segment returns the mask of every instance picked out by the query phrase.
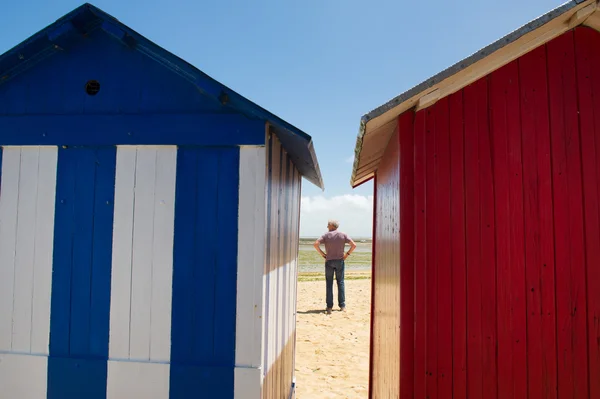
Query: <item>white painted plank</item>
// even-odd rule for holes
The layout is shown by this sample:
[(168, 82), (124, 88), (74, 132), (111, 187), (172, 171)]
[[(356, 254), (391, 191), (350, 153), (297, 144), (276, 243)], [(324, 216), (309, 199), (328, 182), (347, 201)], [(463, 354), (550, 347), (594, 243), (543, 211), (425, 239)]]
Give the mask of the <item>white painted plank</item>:
[(235, 386), (234, 395), (234, 399), (248, 399), (261, 398), (261, 387), (262, 377), (260, 369), (252, 368), (234, 368), (234, 382)]
[(271, 315), (269, 319), (268, 331), (270, 347), (269, 348), (269, 371), (277, 359), (278, 353), (278, 344), (276, 335), (278, 318), (278, 275), (279, 249), (279, 233), (278, 229), (279, 225), (279, 202), (280, 180), (280, 146), (277, 137), (273, 135), (272, 162), (272, 195), (271, 200), (272, 216), (271, 220), (272, 236), (272, 240), (270, 246), (271, 250), (272, 262), (276, 268), (269, 272), (270, 290), (270, 311)]
[(21, 152), (19, 147), (4, 147), (3, 150), (0, 186), (0, 351), (10, 351), (12, 344), (12, 318), (14, 286), (14, 268), (16, 241), (17, 219), (19, 185), (20, 163)]
[(133, 146), (119, 146), (117, 150), (115, 194), (113, 232), (112, 257), (111, 296), (109, 354), (110, 359), (129, 359), (131, 292), (132, 252), (134, 208), (134, 194), (137, 148)]
[(38, 173), (39, 147), (21, 147), (21, 160), (19, 182), (19, 199), (18, 203), (15, 260), (14, 293), (12, 337), (12, 352), (31, 353), (31, 333), (33, 288), (36, 216)]
[[(283, 267), (279, 266), (276, 270), (277, 288), (276, 296), (277, 306), (277, 312), (276, 323), (273, 327), (275, 334), (276, 347), (275, 356), (275, 360), (279, 358), (281, 353), (283, 349), (282, 334), (283, 320), (283, 308), (284, 304), (283, 299), (283, 294), (282, 290), (283, 286)], [(281, 264), (282, 247), (280, 244), (279, 249), (280, 256), (278, 258)], [(279, 236), (279, 241), (283, 241), (282, 235)]]
[(131, 306), (130, 347), (130, 358), (138, 360), (150, 360), (150, 341), (152, 286), (152, 250), (154, 227), (154, 210), (157, 148), (148, 146), (140, 146), (137, 151), (134, 216), (132, 271)]
[(254, 259), (253, 270), (254, 291), (253, 294), (253, 305), (254, 325), (252, 330), (255, 344), (252, 348), (251, 355), (251, 365), (255, 367), (262, 367), (263, 339), (264, 333), (262, 321), (264, 317), (263, 306), (264, 299), (263, 292), (264, 272), (266, 241), (266, 213), (267, 209), (266, 198), (266, 176), (267, 158), (266, 147), (260, 147), (255, 149), (253, 163), (255, 166), (253, 173), (255, 190), (254, 191), (254, 243), (252, 255)]
[(276, 360), (277, 354), (276, 331), (277, 299), (276, 295), (277, 293), (277, 281), (276, 270), (269, 273), (270, 289), (270, 313), (269, 324), (267, 327), (268, 331), (269, 355), (269, 370)]
[[(290, 329), (289, 333), (290, 337), (294, 337), (294, 333), (296, 328), (297, 284), (297, 267), (299, 240), (298, 234), (299, 216), (299, 201), (300, 197), (299, 188), (300, 190), (299, 176), (297, 170), (294, 165), (292, 172), (293, 180), (293, 186), (294, 188), (292, 192), (293, 197), (291, 202), (292, 210), (291, 214), (292, 216), (292, 237), (291, 256), (290, 291), (291, 304), (290, 305)], [(295, 356), (293, 353), (292, 358), (292, 363), (295, 364)], [(292, 375), (296, 374), (293, 367), (292, 371)], [(295, 351), (295, 342), (294, 344), (294, 353)]]
[(177, 157), (177, 146), (166, 146), (158, 148), (156, 167), (156, 181), (154, 211), (154, 228), (152, 286), (151, 315), (151, 325), (150, 334), (151, 338), (150, 355), (150, 361), (170, 361), (171, 329), (172, 280), (173, 272), (173, 252), (175, 205), (175, 192)]
[[(295, 340), (296, 339), (297, 317), (297, 303), (298, 299), (297, 295), (298, 281), (297, 283), (298, 271), (299, 239), (300, 210), (301, 194), (301, 183), (302, 181), (297, 169), (294, 168), (295, 183), (296, 185), (294, 209), (295, 210), (294, 241), (295, 246), (294, 249), (294, 266), (293, 297), (293, 308), (294, 316), (292, 321), (293, 327), (291, 333)], [(293, 359), (293, 364), (295, 364), (296, 356), (296, 342), (294, 342)], [(295, 376), (295, 367), (293, 373)]]
[(262, 354), (262, 295), (262, 284), (264, 272), (265, 254), (265, 165), (265, 147), (242, 147), (240, 151), (239, 200), (238, 225), (238, 258), (237, 291), (236, 336), (236, 365), (248, 367), (260, 367)]
[[(291, 299), (289, 295), (290, 295), (290, 286), (289, 282), (290, 270), (290, 264), (288, 261), (283, 268), (282, 266), (282, 272), (283, 276), (282, 283), (282, 303), (283, 303), (281, 339), (282, 341), (282, 348), (284, 351), (286, 343), (286, 339), (289, 333), (290, 327), (290, 311), (289, 311)], [(292, 237), (287, 235), (286, 240), (288, 240)], [(286, 250), (286, 259), (288, 255), (288, 250)], [(286, 243), (286, 246), (289, 246), (289, 243)]]
[(170, 368), (168, 364), (154, 363), (128, 362), (108, 361), (108, 368), (107, 393), (107, 399), (139, 398), (150, 399), (169, 399), (169, 386)]
[(10, 354), (0, 354), (0, 382), (1, 392), (0, 396), (3, 398), (36, 399), (42, 399), (47, 397), (47, 356), (20, 355)]
[(31, 353), (49, 355), (50, 308), (51, 304), (52, 274), (56, 187), (58, 149), (54, 146), (39, 147), (39, 172), (36, 211), (35, 249), (33, 295), (31, 338)]

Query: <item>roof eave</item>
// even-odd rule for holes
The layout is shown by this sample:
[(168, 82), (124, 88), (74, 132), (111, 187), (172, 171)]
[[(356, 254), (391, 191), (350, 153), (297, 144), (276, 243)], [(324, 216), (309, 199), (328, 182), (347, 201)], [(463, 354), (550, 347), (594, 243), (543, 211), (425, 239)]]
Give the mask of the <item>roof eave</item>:
[[(306, 133), (214, 79), (178, 56), (170, 52), (124, 24), (114, 17), (91, 4), (85, 3), (55, 21), (7, 51), (0, 55), (0, 63), (4, 60), (8, 66), (7, 73), (1, 73), (0, 84), (15, 76), (55, 52), (59, 51), (59, 42), (76, 30), (72, 22), (81, 16), (88, 12), (100, 21), (101, 27), (128, 45), (137, 46), (141, 52), (175, 72), (197, 86), (202, 93), (210, 98), (223, 104), (248, 117), (267, 121), (278, 128), (287, 130), (297, 136), (307, 148), (309, 153), (302, 171), (309, 181), (322, 189), (323, 181), (316, 156), (314, 152), (312, 137)], [(33, 47), (37, 52), (33, 59), (24, 59), (21, 55), (25, 48)], [(227, 103), (222, 103), (222, 97), (227, 97)], [(294, 148), (288, 148), (287, 152), (293, 152)]]
[[(515, 42), (527, 34), (535, 31), (552, 21), (572, 11), (577, 12), (588, 6), (594, 5), (590, 12), (595, 12), (596, 0), (571, 0), (525, 25), (459, 62), (417, 85), (366, 114), (361, 118), (360, 125), (355, 147), (355, 157), (350, 184), (355, 187), (373, 178), (377, 165), (369, 169), (368, 173), (357, 180), (357, 173), (361, 166), (361, 154), (365, 136), (372, 131), (373, 122), (387, 113), (396, 110), (393, 114), (395, 118), (402, 113), (419, 106), (418, 101), (420, 96), (426, 96), (439, 85), (448, 79), (478, 63)], [(573, 27), (584, 22), (584, 19), (576, 23)], [(377, 127), (382, 125), (388, 122), (381, 122)], [(443, 98), (451, 93), (444, 93)], [(587, 14), (582, 17), (590, 16)]]

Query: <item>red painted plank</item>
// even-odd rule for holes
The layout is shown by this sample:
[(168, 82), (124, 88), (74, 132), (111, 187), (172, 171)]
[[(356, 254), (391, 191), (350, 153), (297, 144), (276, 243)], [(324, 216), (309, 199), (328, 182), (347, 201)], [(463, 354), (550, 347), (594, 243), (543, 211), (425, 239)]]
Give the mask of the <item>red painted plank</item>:
[(414, 183), (415, 189), (415, 302), (415, 380), (414, 384), (415, 398), (426, 398), (426, 390), (427, 371), (425, 359), (427, 355), (426, 336), (426, 273), (425, 269), (426, 251), (425, 230), (426, 224), (425, 184), (426, 178), (425, 126), (425, 114), (423, 110), (415, 114), (415, 179)]
[(478, 82), (464, 89), (465, 139), (466, 232), (466, 256), (467, 278), (467, 368), (468, 398), (482, 398), (483, 392), (482, 383), (483, 379), (482, 368), (482, 314), (481, 301), (482, 297), (481, 288), (480, 246), (481, 242), (480, 229), (480, 193), (479, 184), (480, 180), (479, 165), (479, 125), (478, 120), (479, 114), (478, 110), (479, 94), (482, 90), (482, 84)]
[(492, 159), (489, 126), (488, 97), (487, 79), (482, 79), (478, 84), (478, 116), (480, 173), (481, 227), (481, 287), (482, 299), (481, 303), (482, 311), (483, 359), (483, 398), (492, 399), (497, 397), (497, 377), (496, 354), (497, 329), (496, 322), (496, 276), (495, 243), (494, 185), (492, 171)]
[(400, 304), (401, 308), (400, 321), (400, 398), (412, 399), (414, 395), (414, 276), (414, 149), (414, 113), (410, 111), (399, 117), (400, 165), (400, 241), (401, 245), (400, 252)]
[(435, 220), (437, 232), (435, 239), (437, 244), (436, 256), (437, 260), (438, 285), (437, 289), (438, 361), (437, 379), (438, 389), (438, 395), (440, 399), (452, 397), (452, 288), (451, 258), (450, 249), (450, 168), (449, 139), (449, 103), (447, 97), (438, 102), (435, 107), (435, 144), (436, 208), (436, 216)]
[(548, 157), (549, 152), (548, 95), (546, 73), (546, 50), (542, 47), (523, 57), (519, 62), (521, 89), (521, 107), (523, 142), (523, 168), (526, 270), (527, 302), (527, 342), (529, 385), (529, 394), (531, 398), (546, 397), (551, 398), (556, 397), (557, 373), (555, 333), (556, 327), (554, 301), (555, 284), (552, 251), (552, 208), (550, 167)]
[(597, 31), (587, 28), (578, 28), (575, 32), (576, 57), (580, 118), (580, 123), (583, 169), (584, 202), (585, 210), (585, 230), (588, 306), (588, 349), (590, 385), (590, 397), (600, 397), (600, 339), (600, 275), (600, 192), (600, 112), (594, 111), (600, 108), (600, 80), (597, 76), (596, 71), (600, 70), (600, 54), (597, 50), (600, 45), (600, 35)]
[[(555, 205), (554, 209), (556, 238), (557, 283), (561, 296), (558, 301), (559, 341), (559, 397), (588, 397), (586, 287), (585, 276), (581, 168), (576, 76), (573, 33), (570, 32), (548, 43), (548, 76), (550, 100), (550, 118), (551, 126)], [(570, 375), (574, 377), (572, 381), (563, 381)]]
[(511, 219), (510, 186), (509, 153), (508, 134), (510, 115), (508, 109), (512, 98), (508, 98), (508, 90), (513, 79), (518, 77), (518, 72), (515, 61), (492, 74), (489, 84), (490, 112), (490, 120), (493, 148), (493, 163), (495, 190), (495, 201), (497, 244), (496, 250), (497, 274), (498, 360), (498, 398), (515, 398), (514, 390), (515, 386), (514, 381), (515, 376), (513, 367), (512, 306), (511, 300), (512, 292), (512, 283), (510, 227), (515, 221)]
[(467, 344), (466, 281), (465, 228), (465, 205), (464, 158), (463, 97), (462, 91), (452, 95), (449, 99), (450, 115), (449, 123), (450, 129), (450, 137), (451, 221), (451, 235), (450, 239), (452, 259), (452, 292), (453, 354), (453, 392), (454, 398), (467, 398)]
[[(537, 98), (535, 111), (538, 119), (536, 140), (537, 156), (536, 161), (538, 169), (538, 194), (539, 240), (539, 258), (538, 267), (540, 269), (541, 333), (543, 364), (542, 378), (544, 391), (543, 395), (547, 398), (554, 398), (557, 394), (558, 377), (557, 372), (557, 345), (556, 330), (557, 320), (554, 245), (554, 227), (552, 185), (552, 174), (550, 134), (548, 128), (548, 111), (547, 91), (543, 82), (540, 82), (540, 90), (536, 89)], [(543, 72), (533, 71), (545, 78)]]
[(426, 312), (427, 316), (426, 323), (427, 355), (426, 361), (427, 373), (427, 387), (426, 394), (429, 399), (437, 399), (438, 341), (438, 334), (437, 315), (438, 311), (437, 262), (437, 248), (436, 234), (437, 226), (436, 191), (437, 183), (435, 173), (435, 128), (436, 130), (435, 119), (436, 105), (425, 110), (426, 117), (425, 121), (426, 129), (425, 135), (426, 161), (426, 252)]
[[(513, 62), (505, 68), (507, 76), (506, 95), (506, 121), (508, 152), (509, 203), (509, 263), (508, 268), (509, 282), (509, 311), (512, 349), (511, 353), (512, 373), (512, 398), (525, 398), (527, 394), (527, 324), (524, 231), (523, 196), (523, 173), (521, 139), (521, 126), (519, 80), (519, 71), (517, 62)], [(502, 321), (498, 320), (499, 326)], [(550, 229), (549, 234), (553, 234)]]

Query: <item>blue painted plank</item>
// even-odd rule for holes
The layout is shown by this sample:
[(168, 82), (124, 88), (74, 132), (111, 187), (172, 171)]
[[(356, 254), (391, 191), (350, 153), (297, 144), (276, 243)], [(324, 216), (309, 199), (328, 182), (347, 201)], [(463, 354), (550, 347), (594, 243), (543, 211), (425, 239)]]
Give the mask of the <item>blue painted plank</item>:
[(20, 87), (13, 85), (8, 85), (4, 90), (0, 90), (0, 114), (18, 114), (25, 113), (27, 109), (27, 98), (26, 96), (27, 92)]
[[(81, 359), (58, 357), (50, 357), (48, 360), (48, 372), (47, 399), (106, 399), (106, 373), (107, 365), (105, 360), (97, 359)], [(104, 376), (104, 386), (98, 383), (102, 380), (95, 376)]]
[(74, 235), (75, 175), (78, 166), (76, 152), (59, 148), (58, 154), (55, 219), (53, 257), (52, 291), (51, 304), (50, 337), (49, 350), (51, 356), (69, 356), (70, 337), (71, 285), (72, 256)]
[(110, 306), (111, 275), (112, 263), (112, 241), (114, 210), (115, 180), (116, 166), (116, 147), (102, 148), (96, 151), (96, 187), (95, 192), (93, 242), (91, 298), (90, 313), (90, 356), (107, 359), (109, 350)]
[(116, 159), (116, 147), (100, 148), (59, 149), (57, 181), (57, 204), (56, 211), (51, 308), (50, 355), (48, 363), (48, 398), (105, 398), (106, 394), (110, 299), (110, 280), (112, 241), (112, 228)]
[(228, 387), (233, 391), (233, 373), (235, 346), (237, 247), (237, 226), (239, 171), (239, 148), (191, 148), (179, 147), (178, 155), (175, 212), (175, 230), (173, 283), (170, 399), (180, 399), (219, 389), (218, 398), (229, 388), (218, 385), (209, 375), (214, 372), (211, 367), (225, 366), (220, 373), (225, 372)]
[(171, 364), (185, 363), (192, 361), (194, 306), (193, 305), (194, 293), (192, 289), (192, 283), (194, 279), (193, 266), (195, 259), (196, 227), (198, 192), (197, 175), (198, 153), (196, 149), (179, 148), (177, 155), (174, 238), (174, 255), (172, 293), (171, 354)]
[(220, 153), (219, 166), (216, 235), (217, 239), (214, 246), (218, 254), (217, 259), (215, 289), (215, 308), (218, 310), (215, 315), (214, 322), (215, 337), (214, 342), (214, 350), (215, 364), (224, 366), (229, 365), (233, 366), (235, 362), (235, 336), (236, 314), (237, 268), (238, 228), (239, 178), (239, 148), (227, 148)]
[(223, 399), (234, 398), (234, 371), (233, 367), (211, 367), (180, 365), (171, 365), (171, 378), (170, 399), (206, 398)]
[(250, 120), (238, 114), (136, 114), (134, 115), (46, 115), (0, 116), (0, 145), (60, 145), (83, 146), (132, 145), (191, 145), (214, 146), (243, 145), (264, 145), (264, 122), (259, 120)]
[(74, 213), (74, 232), (72, 254), (71, 289), (70, 345), (70, 356), (89, 356), (90, 316), (91, 282), (91, 266), (93, 247), (94, 205), (96, 170), (95, 150), (91, 148), (71, 149), (77, 158), (77, 167), (75, 173)]
[[(195, 204), (196, 210), (195, 258), (192, 266), (194, 278), (189, 288), (194, 294), (194, 317), (192, 326), (193, 336), (192, 361), (197, 365), (215, 365), (214, 349), (216, 345), (215, 324), (215, 316), (227, 310), (221, 309), (215, 301), (216, 285), (215, 277), (219, 272), (218, 259), (225, 255), (218, 244), (226, 241), (231, 242), (231, 237), (220, 235), (218, 229), (220, 223), (218, 212), (218, 188), (222, 181), (221, 169), (219, 163), (219, 156), (223, 149), (198, 149), (198, 156), (196, 188), (200, 194)], [(232, 243), (225, 252), (231, 251), (234, 244)]]

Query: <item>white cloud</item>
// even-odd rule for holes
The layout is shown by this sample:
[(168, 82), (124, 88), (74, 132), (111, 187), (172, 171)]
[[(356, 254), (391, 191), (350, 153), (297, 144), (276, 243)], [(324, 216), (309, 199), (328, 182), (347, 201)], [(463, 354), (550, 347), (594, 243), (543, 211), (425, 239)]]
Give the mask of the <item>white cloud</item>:
[(353, 195), (348, 194), (329, 198), (322, 196), (302, 197), (301, 202), (301, 209), (300, 232), (301, 237), (314, 237), (319, 236), (326, 231), (327, 219), (335, 219), (339, 220), (341, 230), (354, 237), (371, 237), (372, 231), (373, 196)]

